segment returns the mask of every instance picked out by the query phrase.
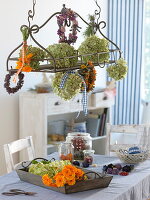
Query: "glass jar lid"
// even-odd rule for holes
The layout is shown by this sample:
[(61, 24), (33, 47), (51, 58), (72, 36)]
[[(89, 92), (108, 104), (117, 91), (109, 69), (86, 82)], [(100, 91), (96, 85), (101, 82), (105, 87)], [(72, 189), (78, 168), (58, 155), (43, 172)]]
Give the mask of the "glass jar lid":
[(95, 150), (84, 150), (82, 151), (86, 154), (92, 154), (90, 153), (94, 154), (95, 152)]
[(90, 133), (80, 132), (71, 132), (70, 134), (69, 132), (67, 136), (90, 136)]

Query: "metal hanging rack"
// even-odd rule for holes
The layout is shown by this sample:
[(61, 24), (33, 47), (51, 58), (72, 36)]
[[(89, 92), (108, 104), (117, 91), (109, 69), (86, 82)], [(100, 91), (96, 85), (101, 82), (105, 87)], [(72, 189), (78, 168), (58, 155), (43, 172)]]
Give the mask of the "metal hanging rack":
[[(32, 70), (32, 72), (48, 72), (50, 73), (63, 72), (80, 69), (80, 65), (85, 64), (83, 61), (83, 57), (85, 56), (89, 56), (93, 55), (97, 56), (97, 58), (98, 62), (92, 64), (96, 65), (94, 66), (99, 66), (102, 68), (106, 65), (112, 64), (116, 62), (116, 59), (109, 60), (109, 62), (102, 62), (104, 63), (99, 62), (99, 58), (101, 54), (113, 54), (116, 52), (119, 54), (118, 59), (121, 58), (121, 51), (117, 45), (103, 34), (101, 30), (105, 28), (106, 26), (106, 22), (104, 21), (100, 21), (101, 8), (98, 4), (97, 0), (94, 0), (99, 10), (95, 10), (95, 17), (96, 21), (93, 28), (94, 32), (94, 33), (99, 32), (101, 36), (111, 43), (114, 48), (115, 49), (109, 49), (109, 52), (100, 52), (83, 55), (79, 55), (78, 50), (76, 56), (67, 57), (61, 58), (54, 58), (52, 54), (35, 39), (34, 34), (38, 33), (53, 17), (57, 15), (62, 14), (66, 8), (64, 3), (62, 11), (60, 12), (56, 12), (49, 17), (41, 26), (35, 25), (37, 24), (31, 25), (31, 20), (33, 20), (35, 13), (36, 0), (33, 0), (33, 9), (28, 11), (28, 26), (26, 25), (22, 25), (20, 29), (27, 28), (30, 38), (34, 41), (36, 45), (46, 52), (49, 57), (42, 60), (37, 60), (40, 61), (47, 61), (47, 64), (40, 64), (39, 68), (35, 70)], [(70, 68), (65, 67), (64, 65), (63, 68), (57, 68), (56, 65), (56, 61), (59, 60), (63, 60), (71, 58), (74, 58), (77, 57), (78, 61), (76, 65)], [(15, 51), (16, 52), (23, 44), (23, 42), (13, 50), (9, 55), (7, 59), (6, 65), (7, 67), (7, 71), (14, 73), (18, 71), (11, 66), (9, 66), (9, 61), (18, 61), (18, 58), (11, 57)], [(75, 12), (76, 16), (78, 16), (86, 25), (91, 26), (87, 21), (82, 18), (79, 14)], [(71, 23), (70, 22), (66, 25), (69, 27)]]

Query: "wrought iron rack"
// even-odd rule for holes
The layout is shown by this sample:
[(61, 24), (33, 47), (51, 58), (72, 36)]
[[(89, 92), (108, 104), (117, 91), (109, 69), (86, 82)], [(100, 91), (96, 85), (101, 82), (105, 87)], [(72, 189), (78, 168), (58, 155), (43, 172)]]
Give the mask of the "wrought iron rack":
[[(98, 63), (93, 63), (93, 64), (102, 68), (106, 65), (108, 64), (108, 65), (116, 62), (115, 53), (116, 51), (119, 59), (120, 57), (121, 59), (121, 51), (119, 47), (112, 41), (105, 36), (102, 32), (101, 29), (103, 29), (107, 26), (105, 21), (100, 21), (100, 17), (101, 9), (97, 2), (97, 0), (94, 0), (99, 10), (95, 10), (95, 15), (96, 21), (93, 27), (94, 33), (99, 32), (102, 37), (103, 37), (111, 43), (111, 46), (114, 46), (114, 49), (109, 49), (109, 52), (100, 52), (83, 55), (79, 55), (78, 50), (76, 56), (67, 57), (61, 58), (54, 58), (52, 54), (35, 39), (34, 34), (38, 33), (53, 17), (62, 13), (65, 8), (65, 5), (63, 5), (63, 10), (62, 8), (61, 12), (57, 12), (51, 15), (41, 26), (35, 25), (31, 25), (31, 19), (32, 21), (35, 14), (35, 10), (36, 0), (33, 0), (33, 10), (29, 10), (28, 13), (28, 26), (26, 25), (22, 25), (20, 29), (24, 28), (28, 28), (29, 35), (34, 42), (49, 55), (49, 57), (42, 60), (37, 60), (40, 61), (47, 61), (47, 64), (41, 64), (39, 68), (36, 70), (32, 70), (32, 72), (47, 72), (52, 73), (61, 72), (65, 72), (71, 70), (75, 70), (80, 69), (81, 64), (87, 64), (83, 62), (83, 57), (86, 56), (93, 55), (97, 56)], [(57, 68), (56, 65), (56, 61), (58, 60), (62, 60), (70, 58), (75, 58), (73, 57), (78, 57), (78, 61), (76, 65), (70, 68), (65, 67), (64, 65), (63, 68)], [(15, 51), (16, 52), (23, 44), (23, 42), (13, 50), (9, 55), (7, 59), (6, 65), (7, 67), (7, 71), (11, 72), (15, 72), (18, 70), (16, 69), (15, 69), (11, 66), (9, 66), (9, 61), (16, 61), (19, 59), (15, 57), (11, 57)], [(113, 59), (109, 60), (109, 62), (102, 62), (104, 63), (99, 62), (99, 58), (101, 54), (107, 54), (109, 53)], [(82, 18), (79, 14), (75, 12), (75, 13), (86, 25), (90, 26), (92, 25)], [(70, 22), (66, 24), (69, 28)]]

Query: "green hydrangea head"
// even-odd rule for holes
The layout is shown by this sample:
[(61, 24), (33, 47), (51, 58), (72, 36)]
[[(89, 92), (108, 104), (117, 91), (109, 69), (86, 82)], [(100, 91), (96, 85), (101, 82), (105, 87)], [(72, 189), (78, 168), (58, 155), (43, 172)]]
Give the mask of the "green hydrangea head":
[(59, 72), (57, 73), (56, 73), (52, 83), (52, 85), (54, 93), (55, 93), (63, 99), (65, 100), (69, 100), (75, 96), (76, 94), (80, 92), (81, 88), (82, 80), (77, 73), (73, 74), (69, 74), (64, 85), (64, 88), (60, 88), (60, 84), (62, 79), (64, 75), (64, 73)]
[[(58, 44), (50, 45), (47, 49), (52, 55), (56, 60), (56, 64), (56, 68), (70, 68), (76, 66), (78, 60), (77, 55), (77, 51), (73, 48), (75, 47), (68, 45), (70, 44), (64, 43), (60, 43)], [(76, 56), (73, 58), (66, 58), (64, 57), (69, 57), (71, 56)], [(51, 59), (50, 63), (53, 65), (54, 63)], [(56, 59), (60, 59), (58, 58), (63, 58), (65, 59), (58, 60)], [(49, 57), (48, 54), (47, 56)]]
[(31, 59), (30, 65), (34, 70), (35, 68), (35, 70), (39, 68), (40, 64), (40, 61), (37, 60), (39, 60), (43, 61), (45, 57), (46, 54), (45, 53), (43, 50), (37, 47), (33, 47), (31, 44), (30, 46), (28, 46), (26, 54), (32, 53), (33, 55), (33, 57)]
[(113, 65), (111, 65), (111, 66), (107, 68), (108, 75), (112, 78), (117, 81), (122, 79), (125, 78), (126, 75), (128, 70), (127, 63), (123, 58), (121, 58), (115, 62), (117, 63)]
[(107, 52), (109, 52), (109, 47), (108, 48), (109, 43), (105, 38), (101, 39), (98, 37), (94, 35), (89, 37), (84, 41), (82, 42), (78, 50), (80, 55), (91, 54), (91, 53), (106, 52), (106, 53), (105, 54), (100, 54), (99, 57), (99, 60), (97, 55), (95, 55), (83, 56), (83, 60), (86, 64), (89, 60), (95, 63), (103, 63), (104, 61), (107, 62), (109, 61), (109, 53), (108, 54)]
[(60, 172), (63, 168), (64, 166), (72, 164), (71, 163), (71, 162), (67, 160), (65, 161), (54, 161), (47, 164), (43, 164), (42, 162), (38, 162), (37, 164), (33, 164), (29, 166), (29, 173), (31, 173), (37, 175), (42, 176), (46, 174), (48, 174), (51, 179), (54, 175), (55, 176), (56, 173)]

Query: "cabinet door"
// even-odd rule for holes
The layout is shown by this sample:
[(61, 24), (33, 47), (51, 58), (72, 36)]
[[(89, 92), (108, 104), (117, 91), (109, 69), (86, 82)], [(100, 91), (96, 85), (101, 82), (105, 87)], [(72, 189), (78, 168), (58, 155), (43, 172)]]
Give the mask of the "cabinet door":
[[(47, 118), (45, 106), (45, 95), (40, 95), (32, 93), (24, 93), (19, 95), (19, 112), (20, 118), (19, 122), (20, 126), (20, 138), (23, 138), (27, 136), (32, 136), (35, 150), (36, 157), (45, 157), (47, 153), (47, 147), (46, 149), (47, 141)], [(26, 160), (26, 156), (24, 152), (21, 152), (20, 155), (20, 160)]]

